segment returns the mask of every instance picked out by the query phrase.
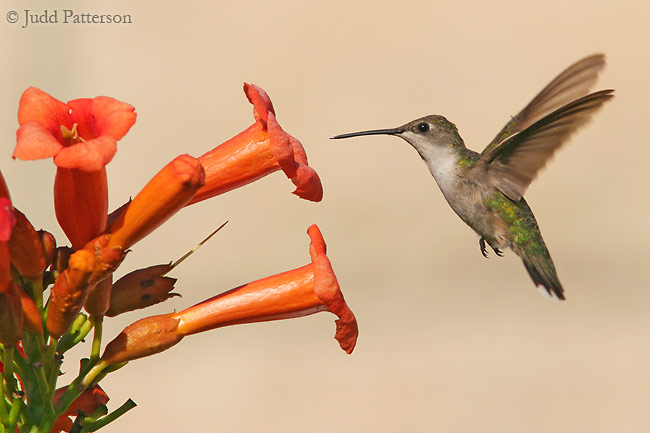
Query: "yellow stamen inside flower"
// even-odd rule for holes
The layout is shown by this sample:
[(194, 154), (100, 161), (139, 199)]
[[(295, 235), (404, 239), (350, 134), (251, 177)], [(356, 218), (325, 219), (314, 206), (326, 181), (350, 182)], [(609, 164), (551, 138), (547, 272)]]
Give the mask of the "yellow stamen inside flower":
[(80, 137), (77, 129), (78, 125), (77, 123), (74, 123), (71, 130), (66, 127), (67, 126), (61, 125), (60, 128), (62, 137), (66, 142), (68, 146), (81, 142), (86, 142), (82, 137)]

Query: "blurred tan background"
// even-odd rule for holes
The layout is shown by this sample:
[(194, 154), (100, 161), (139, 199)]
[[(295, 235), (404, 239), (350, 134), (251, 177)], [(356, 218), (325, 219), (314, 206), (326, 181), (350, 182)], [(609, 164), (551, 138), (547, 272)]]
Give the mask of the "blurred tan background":
[[(32, 84), (63, 100), (106, 94), (135, 105), (139, 118), (108, 168), (112, 209), (137, 192), (157, 170), (179, 153), (201, 154), (252, 124), (252, 111), (241, 89), (243, 80), (261, 85), (272, 97), (281, 126), (301, 140), (324, 185), (325, 199), (317, 205), (292, 196), (292, 185), (281, 173), (183, 211), (134, 248), (121, 272), (176, 259), (226, 219), (227, 228), (173, 273), (183, 298), (106, 322), (107, 340), (137, 318), (186, 307), (234, 286), (309, 263), (307, 225), (319, 223), (347, 301), (358, 317), (361, 335), (355, 353), (346, 357), (333, 339), (333, 315), (323, 314), (288, 321), (232, 327), (190, 337), (166, 353), (133, 362), (104, 382), (113, 409), (131, 396), (140, 406), (107, 428), (107, 432), (157, 431), (302, 432), (646, 432), (650, 430), (650, 270), (649, 184), (650, 132), (648, 128), (650, 3), (643, 1), (360, 1), (195, 2), (170, 6), (160, 2), (3, 0), (1, 9), (0, 132), (4, 144), (0, 165), (16, 203), (37, 226), (52, 230), (61, 244), (66, 241), (54, 218), (51, 190), (55, 168), (51, 161), (12, 162), (18, 98)], [(510, 252), (503, 258), (480, 256), (476, 235), (453, 214), (415, 151), (394, 136), (331, 142), (327, 138), (338, 133), (395, 126), (426, 114), (443, 114), (457, 125), (469, 148), (478, 150), (557, 73), (579, 58), (595, 52), (606, 52), (609, 64), (595, 88), (616, 88), (616, 97), (553, 160), (527, 192), (566, 290), (567, 302), (555, 304), (539, 295), (519, 260)], [(32, 25), (24, 29), (3, 19), (8, 11), (26, 9), (131, 14), (133, 25)], [(76, 370), (74, 353), (67, 357), (69, 372)]]

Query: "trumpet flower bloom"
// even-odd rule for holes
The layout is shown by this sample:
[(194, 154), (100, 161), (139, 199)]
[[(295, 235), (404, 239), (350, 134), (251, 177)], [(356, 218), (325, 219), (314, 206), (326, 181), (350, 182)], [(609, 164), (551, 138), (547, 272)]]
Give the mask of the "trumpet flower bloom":
[(189, 204), (192, 204), (226, 192), (252, 182), (281, 169), (296, 187), (294, 194), (311, 201), (321, 201), (323, 192), (320, 180), (316, 172), (308, 166), (306, 154), (300, 142), (282, 129), (276, 120), (274, 108), (266, 92), (256, 85), (245, 83), (244, 92), (254, 108), (255, 123), (239, 134), (198, 158), (206, 170), (206, 183), (196, 194)]
[(46, 92), (31, 86), (23, 94), (20, 101), (18, 113), (19, 128), (17, 132), (17, 142), (13, 157), (25, 160), (32, 160), (52, 157), (57, 167), (87, 171), (97, 171), (103, 168), (113, 157), (117, 149), (117, 143), (128, 131), (137, 119), (133, 106), (105, 96), (77, 99), (65, 103), (54, 98)]
[(344, 352), (351, 353), (355, 347), (358, 334), (358, 326), (353, 313), (346, 304), (326, 253), (325, 243), (318, 227), (314, 225), (309, 228), (308, 233), (311, 239), (310, 252), (312, 263), (303, 267), (262, 279), (236, 288), (207, 300), (180, 312), (150, 317), (137, 321), (123, 330), (106, 348), (102, 358), (103, 363), (120, 363), (161, 352), (180, 342), (185, 336), (225, 326), (299, 317), (322, 311), (329, 311), (340, 317), (336, 322), (337, 330), (335, 336)]
[(17, 132), (17, 142), (13, 157), (25, 160), (42, 159), (52, 157), (57, 169), (54, 189), (56, 217), (75, 249), (83, 248), (84, 244), (104, 230), (106, 225), (108, 197), (105, 166), (113, 157), (117, 149), (117, 143), (128, 131), (135, 121), (136, 115), (132, 106), (112, 98), (101, 96), (94, 98), (76, 99), (65, 103), (34, 87), (30, 87), (23, 94), (20, 101), (18, 113), (19, 128)]
[(179, 319), (177, 332), (183, 335), (188, 335), (220, 327), (237, 324), (299, 317), (322, 311), (329, 311), (340, 317), (336, 322), (337, 331), (335, 337), (344, 351), (351, 353), (355, 346), (358, 334), (358, 327), (355, 317), (345, 302), (330, 262), (326, 255), (326, 246), (320, 230), (315, 224), (307, 230), (311, 239), (310, 252), (312, 263), (297, 269), (272, 276), (244, 285), (214, 297), (178, 313), (174, 313), (169, 317)]

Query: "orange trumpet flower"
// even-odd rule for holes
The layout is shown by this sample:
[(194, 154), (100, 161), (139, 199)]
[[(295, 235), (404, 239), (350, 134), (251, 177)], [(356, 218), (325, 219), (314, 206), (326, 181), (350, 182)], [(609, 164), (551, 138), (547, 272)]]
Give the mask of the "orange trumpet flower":
[(278, 170), (282, 169), (285, 174), (296, 186), (295, 194), (302, 198), (317, 202), (322, 199), (322, 185), (316, 172), (308, 166), (306, 154), (300, 142), (284, 131), (276, 121), (274, 108), (266, 92), (256, 85), (244, 83), (244, 92), (254, 108), (255, 123), (246, 130), (198, 158), (206, 170), (206, 183), (196, 194), (189, 204), (196, 203), (250, 183)]
[(102, 357), (103, 363), (121, 363), (161, 352), (180, 342), (184, 336), (224, 326), (299, 317), (322, 311), (329, 311), (340, 317), (336, 322), (337, 330), (335, 336), (344, 352), (351, 353), (355, 347), (358, 334), (358, 326), (353, 313), (346, 304), (326, 253), (325, 243), (318, 227), (314, 225), (309, 228), (311, 264), (241, 286), (202, 302), (181, 312), (149, 317), (138, 321), (128, 326), (113, 341), (108, 344)]
[(56, 217), (75, 249), (83, 248), (84, 244), (104, 230), (106, 225), (108, 197), (105, 166), (113, 157), (117, 149), (117, 143), (128, 131), (135, 122), (136, 115), (132, 106), (109, 97), (83, 98), (65, 103), (34, 87), (30, 87), (23, 94), (20, 101), (18, 113), (19, 128), (17, 132), (17, 142), (13, 157), (25, 160), (32, 160), (52, 157), (57, 169), (54, 189)]

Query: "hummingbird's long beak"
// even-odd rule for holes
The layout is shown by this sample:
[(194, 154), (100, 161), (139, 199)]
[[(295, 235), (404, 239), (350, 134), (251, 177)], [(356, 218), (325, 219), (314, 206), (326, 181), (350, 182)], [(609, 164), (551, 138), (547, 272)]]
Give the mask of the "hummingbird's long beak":
[(382, 129), (365, 131), (357, 132), (342, 134), (331, 137), (331, 139), (340, 139), (354, 137), (358, 136), (373, 135), (398, 135), (404, 132), (404, 130), (397, 128), (391, 129)]

